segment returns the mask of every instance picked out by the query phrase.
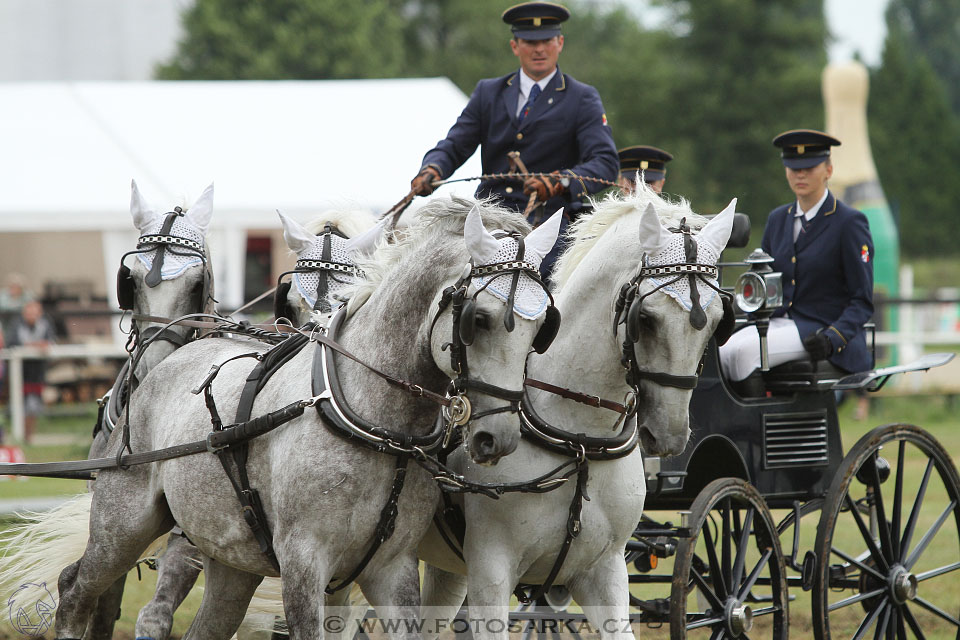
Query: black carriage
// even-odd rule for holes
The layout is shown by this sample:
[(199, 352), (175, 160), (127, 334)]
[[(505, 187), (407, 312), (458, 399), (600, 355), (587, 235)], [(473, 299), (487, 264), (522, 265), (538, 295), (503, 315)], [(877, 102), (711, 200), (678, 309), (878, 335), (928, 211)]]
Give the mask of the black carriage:
[[(954, 354), (931, 354), (912, 364), (849, 375), (826, 362), (798, 361), (768, 369), (744, 383), (731, 383), (721, 372), (717, 343), (711, 339), (690, 405), (691, 438), (683, 454), (670, 458), (644, 457), (648, 492), (643, 517), (627, 547), (631, 608), (630, 621), (639, 634), (644, 626), (668, 629), (670, 638), (788, 638), (791, 612), (809, 606), (813, 628), (794, 624), (794, 637), (837, 638), (960, 638), (960, 479), (949, 454), (927, 431), (909, 424), (890, 424), (873, 428), (844, 453), (837, 410), (837, 391), (875, 392), (897, 373), (924, 370), (950, 362)], [(737, 323), (760, 322), (759, 335), (774, 306), (778, 306), (779, 276), (764, 266), (768, 257), (757, 250), (743, 263), (725, 263), (729, 267), (749, 267), (737, 282), (737, 306), (757, 313), (753, 321), (742, 315)], [(548, 620), (571, 603), (563, 587), (552, 587), (540, 601), (513, 613), (518, 621)], [(524, 639), (543, 629), (529, 621)], [(584, 621), (569, 609), (560, 619)]]
[(909, 424), (888, 424), (869, 431), (844, 453), (837, 414), (837, 390), (877, 391), (895, 373), (928, 369), (948, 362), (953, 354), (932, 354), (911, 365), (848, 375), (823, 362), (802, 361), (776, 366), (745, 385), (733, 384), (722, 376), (716, 344), (711, 340), (691, 403), (691, 439), (683, 455), (667, 459), (645, 458), (648, 492), (644, 517), (628, 546), (633, 622), (669, 625), (671, 638), (788, 637), (789, 607), (811, 606), (813, 630), (794, 628), (794, 637), (838, 638), (960, 637), (960, 479), (948, 453), (927, 431)]

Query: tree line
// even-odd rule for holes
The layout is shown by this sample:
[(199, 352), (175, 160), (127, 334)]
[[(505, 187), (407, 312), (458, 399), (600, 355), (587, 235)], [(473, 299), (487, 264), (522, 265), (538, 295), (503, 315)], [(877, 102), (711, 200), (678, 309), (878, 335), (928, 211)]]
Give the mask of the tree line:
[[(633, 4), (568, 0), (574, 17), (564, 25), (565, 45), (559, 62), (562, 70), (600, 90), (617, 145), (651, 144), (673, 152), (667, 190), (687, 197), (699, 211), (719, 210), (734, 195), (756, 225), (763, 225), (770, 209), (790, 199), (772, 137), (787, 128), (824, 128), (824, 114), (820, 84), (829, 40), (822, 0), (650, 0), (659, 17), (655, 26), (645, 27)], [(508, 3), (453, 0), (198, 0), (183, 13), (184, 36), (172, 58), (157, 68), (158, 79), (230, 80), (376, 78), (447, 76), (468, 95), (479, 79), (508, 73), (518, 65), (508, 46), (509, 32), (499, 16)], [(960, 247), (946, 232), (960, 203), (960, 181), (951, 178), (960, 163), (960, 19), (960, 4), (935, 0), (890, 0), (886, 16), (888, 32), (880, 65), (872, 69), (868, 114), (871, 143), (882, 185), (900, 228), (901, 250), (907, 256), (960, 255)], [(436, 141), (423, 140), (425, 150)]]

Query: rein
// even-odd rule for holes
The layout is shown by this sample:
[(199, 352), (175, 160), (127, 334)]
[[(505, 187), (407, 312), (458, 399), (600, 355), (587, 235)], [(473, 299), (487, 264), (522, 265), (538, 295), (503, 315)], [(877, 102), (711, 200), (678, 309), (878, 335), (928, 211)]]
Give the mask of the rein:
[[(522, 182), (529, 177), (535, 177), (557, 179), (557, 175), (549, 173), (520, 171), (516, 172), (510, 172), (483, 174), (477, 176), (465, 178), (439, 180), (432, 183), (434, 187), (460, 182), (480, 180), (505, 180), (518, 181)], [(606, 186), (616, 187), (618, 183), (603, 179), (580, 175), (570, 172), (560, 175), (561, 182), (572, 178), (581, 181), (587, 181), (592, 182)]]

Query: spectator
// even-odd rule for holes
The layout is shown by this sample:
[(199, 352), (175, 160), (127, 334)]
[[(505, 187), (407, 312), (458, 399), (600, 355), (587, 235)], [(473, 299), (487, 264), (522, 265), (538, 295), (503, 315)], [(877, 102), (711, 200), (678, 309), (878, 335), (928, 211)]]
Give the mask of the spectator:
[(18, 318), (25, 304), (34, 299), (33, 295), (25, 289), (23, 277), (17, 273), (9, 273), (6, 279), (6, 284), (4, 288), (0, 290), (0, 320), (2, 320), (3, 329), (8, 330), (12, 327), (13, 322)]
[[(28, 301), (23, 307), (21, 315), (11, 328), (9, 339), (10, 346), (29, 346), (45, 348), (54, 341), (55, 336), (52, 325), (44, 315), (41, 303), (37, 301)], [(43, 410), (42, 393), (45, 381), (46, 361), (41, 359), (28, 359), (23, 361), (23, 381), (25, 424), (25, 440), (29, 445), (32, 441), (37, 417)]]

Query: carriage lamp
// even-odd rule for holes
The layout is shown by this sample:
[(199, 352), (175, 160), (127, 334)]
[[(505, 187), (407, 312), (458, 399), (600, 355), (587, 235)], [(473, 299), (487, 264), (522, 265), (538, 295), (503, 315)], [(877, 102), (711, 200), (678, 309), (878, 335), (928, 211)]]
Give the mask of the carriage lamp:
[(781, 272), (774, 272), (771, 266), (773, 258), (760, 249), (755, 249), (744, 261), (751, 267), (738, 278), (735, 289), (735, 298), (738, 306), (741, 310), (754, 316), (760, 340), (761, 371), (769, 371), (767, 343), (767, 335), (770, 318), (776, 309), (782, 305), (783, 298), (782, 277)]

